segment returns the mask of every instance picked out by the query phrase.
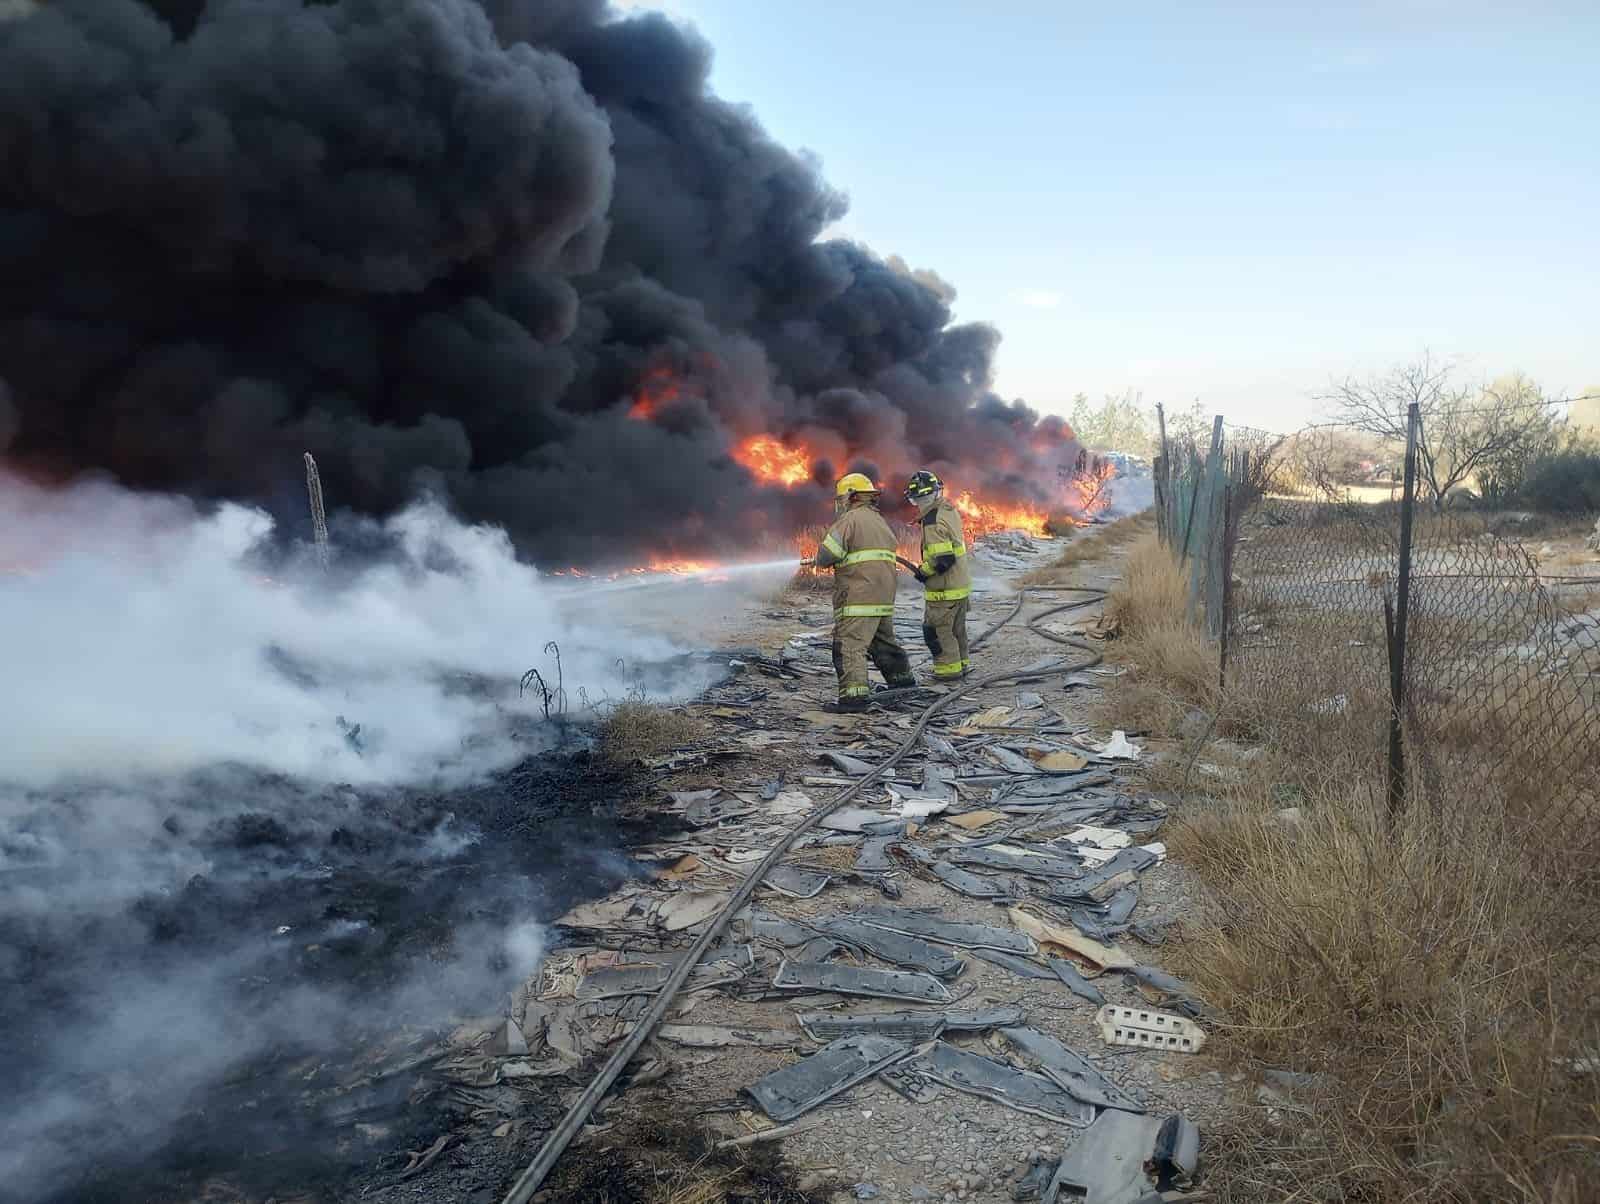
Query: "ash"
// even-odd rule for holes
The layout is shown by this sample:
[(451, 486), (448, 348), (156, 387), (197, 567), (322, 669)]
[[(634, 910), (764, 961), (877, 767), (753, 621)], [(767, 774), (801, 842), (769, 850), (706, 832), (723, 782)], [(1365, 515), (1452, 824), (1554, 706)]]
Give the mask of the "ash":
[(544, 949), (543, 923), (585, 898), (605, 894), (631, 875), (623, 847), (653, 835), (617, 814), (638, 792), (626, 773), (570, 747), (530, 758), (479, 784), (447, 791), (326, 785), (240, 768), (209, 769), (178, 778), (25, 794), (0, 849), (0, 1024), (11, 1039), (0, 1043), (0, 1200), (63, 1201), (191, 1199), (213, 1174), (264, 1197), (278, 1187), (342, 1196), (358, 1176), (392, 1182), (408, 1148), (426, 1148), (452, 1105), (447, 1089), (408, 1073), (457, 1019), (496, 1010), (505, 991), (533, 970)]

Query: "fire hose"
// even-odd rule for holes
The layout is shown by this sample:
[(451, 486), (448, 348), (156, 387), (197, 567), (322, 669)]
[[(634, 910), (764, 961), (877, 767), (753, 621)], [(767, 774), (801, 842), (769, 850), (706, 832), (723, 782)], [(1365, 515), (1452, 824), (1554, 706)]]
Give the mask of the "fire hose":
[[(990, 674), (945, 693), (923, 710), (899, 746), (864, 776), (843, 789), (790, 830), (744, 880), (674, 968), (645, 1015), (576, 1100), (504, 1198), (502, 1204), (527, 1204), (608, 1090), (649, 1037), (704, 954), (726, 930), (733, 917), (742, 910), (764, 878), (790, 850), (796, 840), (869, 786), (881, 780), (914, 746), (933, 718), (952, 702), (970, 692), (992, 686), (1028, 682), (1090, 669), (1104, 658), (1085, 642), (1039, 628), (1039, 622), (1059, 613), (1092, 605), (1104, 599), (1106, 591), (1074, 587), (1057, 587), (1090, 596), (1049, 608), (1026, 621), (1030, 631), (1048, 640), (1090, 653), (1089, 659), (1074, 663), (1040, 666)], [(1029, 590), (1020, 590), (1012, 610), (972, 641), (973, 648), (979, 646), (1020, 614)]]

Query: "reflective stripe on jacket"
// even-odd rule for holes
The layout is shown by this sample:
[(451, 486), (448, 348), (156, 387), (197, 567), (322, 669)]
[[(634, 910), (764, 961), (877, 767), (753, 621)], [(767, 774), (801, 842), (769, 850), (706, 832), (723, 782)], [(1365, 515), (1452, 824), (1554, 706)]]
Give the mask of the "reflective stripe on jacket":
[[(966, 560), (967, 552), (960, 513), (948, 501), (941, 499), (922, 519), (922, 570), (929, 575), (925, 583), (927, 601), (953, 601), (968, 597), (971, 591), (971, 576)], [(941, 556), (954, 556), (954, 565), (942, 573), (935, 572), (936, 562)]]
[(819, 555), (819, 564), (834, 570), (834, 609), (836, 618), (892, 615), (896, 585), (895, 563), (897, 542), (888, 524), (874, 508), (864, 504), (851, 508), (838, 518), (823, 540)]

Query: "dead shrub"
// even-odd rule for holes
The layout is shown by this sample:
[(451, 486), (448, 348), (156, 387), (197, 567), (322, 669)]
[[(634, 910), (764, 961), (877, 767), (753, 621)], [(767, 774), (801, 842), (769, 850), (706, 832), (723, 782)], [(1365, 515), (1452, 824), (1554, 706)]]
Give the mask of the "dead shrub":
[(1073, 537), (1058, 558), (1046, 567), (1035, 570), (1023, 578), (1022, 584), (1029, 586), (1067, 585), (1072, 583), (1074, 567), (1099, 559), (1154, 528), (1154, 510), (1147, 510), (1133, 515), (1128, 515)]
[(1302, 801), (1295, 821), (1278, 818), (1275, 798), (1239, 799), (1185, 816), (1171, 838), (1174, 855), (1200, 871), (1214, 891), (1219, 921), (1191, 932), (1177, 953), (1186, 973), (1229, 1017), (1217, 1036), (1225, 1051), (1248, 1063), (1323, 1074), (1332, 1088), (1317, 1102), (1315, 1119), (1277, 1159), (1298, 1160), (1300, 1177), (1324, 1179), (1321, 1198), (1426, 1201), (1549, 1200), (1563, 1183), (1600, 1183), (1600, 1076), (1572, 1074), (1600, 1037), (1600, 1020), (1590, 1003), (1600, 989), (1600, 966), (1552, 911), (1535, 860), (1509, 860), (1503, 824), (1486, 809), (1468, 823), (1417, 809), (1395, 826), (1370, 800), (1330, 794)]
[(701, 738), (706, 730), (704, 722), (679, 710), (638, 700), (630, 700), (618, 704), (602, 722), (599, 731), (599, 749), (605, 758), (621, 765), (661, 755), (674, 748)]
[[(1600, 1181), (1600, 945), (1592, 810), (1567, 810), (1565, 827), (1532, 828), (1509, 787), (1538, 790), (1540, 757), (1552, 758), (1550, 723), (1528, 725), (1526, 716), (1563, 712), (1541, 693), (1481, 697), (1467, 710), (1436, 709), (1433, 742), (1448, 758), (1415, 773), (1410, 808), (1392, 820), (1383, 793), (1381, 732), (1388, 713), (1380, 650), (1368, 639), (1331, 637), (1328, 615), (1280, 615), (1265, 637), (1275, 642), (1218, 691), (1213, 651), (1186, 620), (1187, 594), (1171, 556), (1149, 540), (1135, 546), (1107, 609), (1123, 626), (1108, 653), (1131, 670), (1107, 690), (1105, 723), (1173, 736), (1196, 704), (1217, 720), (1146, 769), (1151, 785), (1183, 786), (1221, 801), (1186, 802), (1166, 837), (1176, 858), (1199, 873), (1209, 890), (1207, 914), (1172, 951), (1175, 962), (1227, 1019), (1213, 1028), (1218, 1051), (1248, 1067), (1286, 1068), (1322, 1076), (1314, 1097), (1212, 1135), (1213, 1187), (1222, 1199), (1579, 1204)], [(1503, 757), (1512, 780), (1488, 793), (1466, 790), (1454, 760)], [(1231, 759), (1223, 734), (1261, 741), (1260, 753)], [(1190, 782), (1194, 760), (1216, 760), (1227, 773)]]

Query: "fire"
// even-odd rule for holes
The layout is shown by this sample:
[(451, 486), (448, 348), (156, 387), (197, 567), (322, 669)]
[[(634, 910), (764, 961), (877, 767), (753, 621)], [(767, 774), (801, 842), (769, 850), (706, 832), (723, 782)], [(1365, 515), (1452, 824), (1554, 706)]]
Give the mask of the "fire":
[(657, 558), (651, 560), (647, 567), (629, 570), (635, 573), (651, 572), (666, 573), (677, 575), (697, 575), (715, 571), (720, 567), (716, 562), (691, 559), (667, 559)]
[(984, 502), (976, 498), (968, 491), (963, 491), (949, 500), (963, 516), (964, 534), (969, 541), (985, 534), (1005, 530), (1020, 530), (1034, 536), (1048, 537), (1049, 514), (1030, 505), (1004, 505)]
[(744, 440), (731, 453), (734, 460), (743, 466), (760, 482), (778, 485), (788, 490), (811, 479), (810, 454), (802, 447), (790, 447), (771, 435), (757, 435)]
[(669, 366), (662, 364), (649, 369), (638, 384), (633, 402), (628, 413), (629, 418), (636, 421), (649, 421), (661, 406), (676, 401), (681, 395), (681, 387), (673, 371)]

